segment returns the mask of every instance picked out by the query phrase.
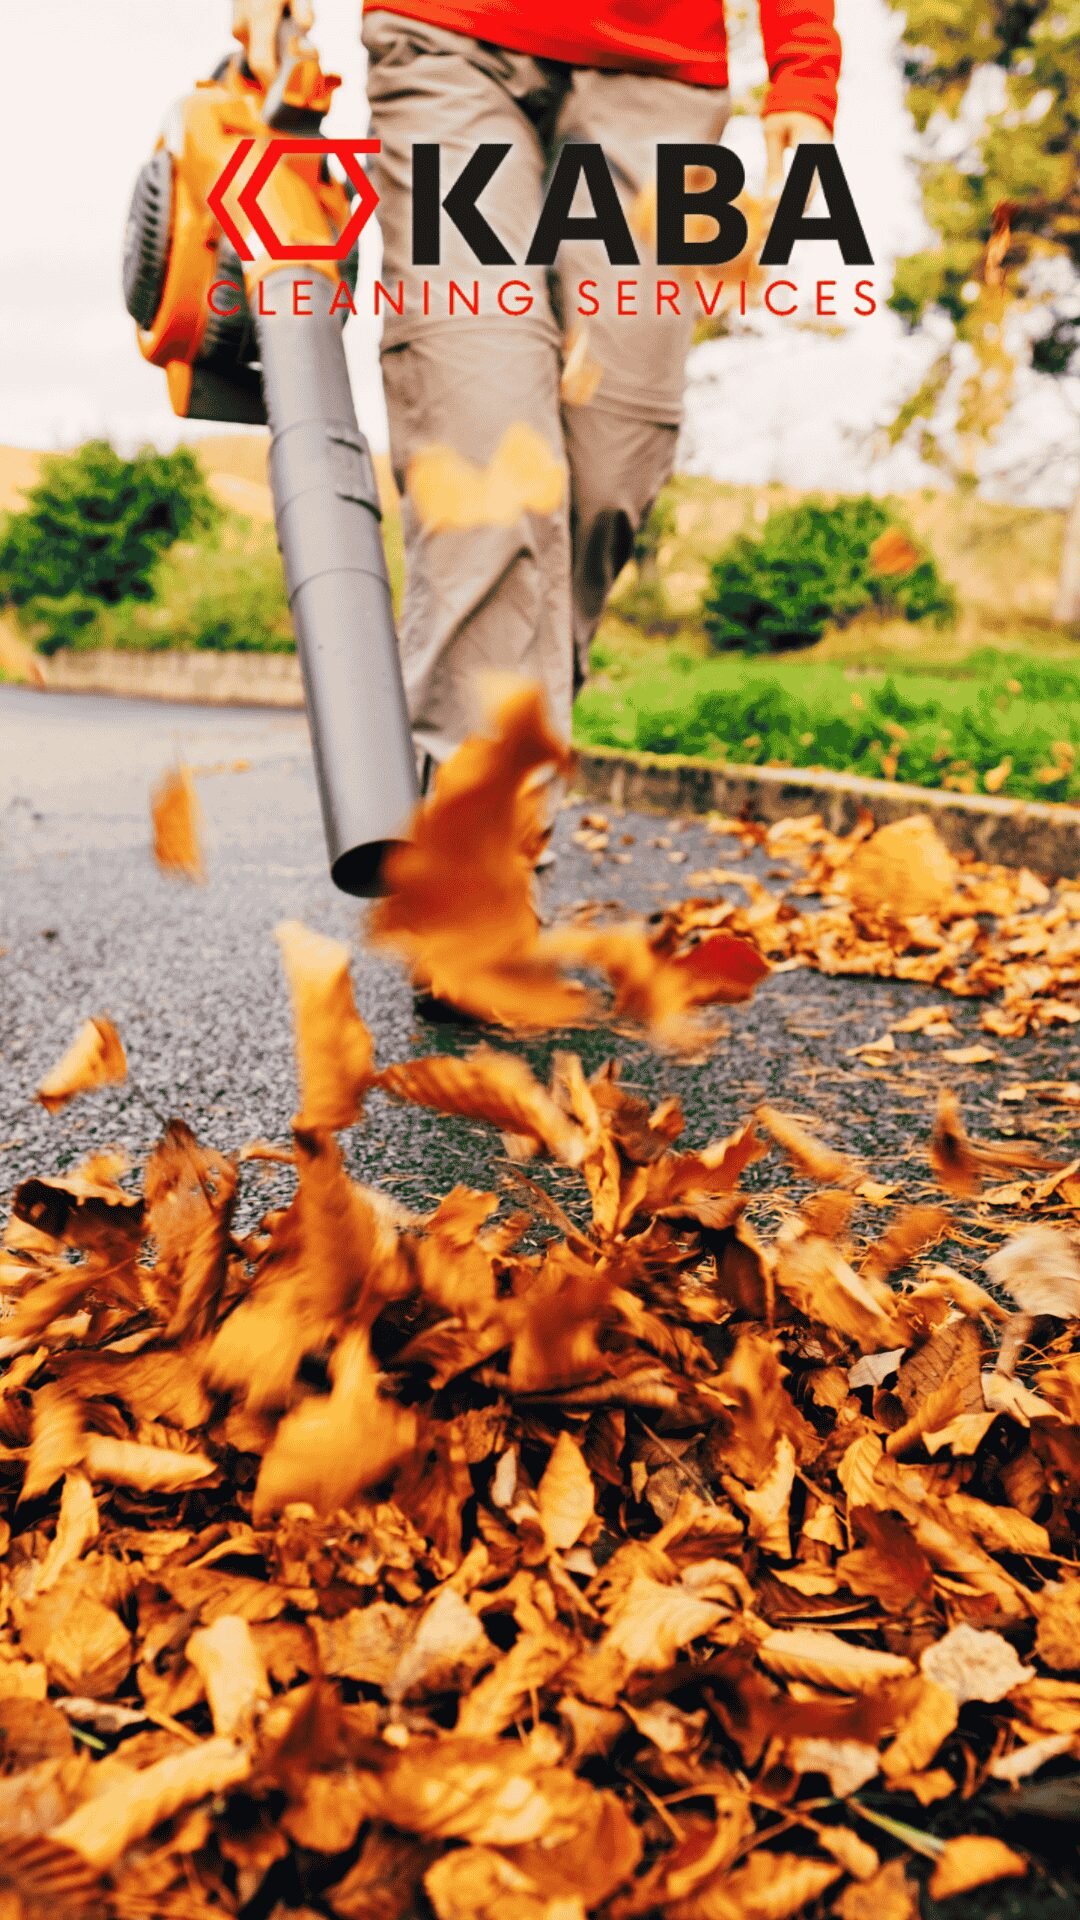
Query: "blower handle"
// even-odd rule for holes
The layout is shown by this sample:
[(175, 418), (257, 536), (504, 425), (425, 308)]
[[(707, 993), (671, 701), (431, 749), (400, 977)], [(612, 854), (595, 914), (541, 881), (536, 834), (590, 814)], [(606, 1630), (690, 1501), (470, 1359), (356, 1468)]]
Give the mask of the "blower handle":
[(281, 16), (276, 37), (276, 72), (265, 96), (261, 116), (268, 126), (276, 128), (283, 116), (290, 116), (290, 109), (286, 106), (285, 95), (292, 71), (290, 59), (294, 46), (299, 50), (308, 52), (314, 57), (315, 51), (311, 42), (298, 35), (292, 19), (291, 7), (286, 5)]
[(382, 862), (389, 846), (404, 839), (418, 796), (416, 764), (405, 700), (387, 569), (381, 535), (378, 492), (370, 449), (356, 421), (340, 323), (326, 313), (294, 311), (293, 286), (310, 277), (302, 265), (278, 269), (266, 277), (256, 328), (271, 441), (270, 471), (277, 524), (304, 685), (333, 883), (346, 893), (369, 897), (378, 892)]

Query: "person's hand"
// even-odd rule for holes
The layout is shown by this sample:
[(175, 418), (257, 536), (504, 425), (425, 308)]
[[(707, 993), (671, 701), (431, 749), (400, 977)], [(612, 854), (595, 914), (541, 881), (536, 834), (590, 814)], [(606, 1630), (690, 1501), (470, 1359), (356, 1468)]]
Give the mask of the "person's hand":
[(765, 115), (763, 121), (766, 143), (767, 160), (766, 191), (771, 194), (779, 192), (783, 184), (785, 155), (801, 143), (832, 143), (833, 135), (826, 123), (815, 115), (800, 111), (785, 111)]
[(313, 0), (233, 0), (233, 35), (245, 48), (249, 65), (262, 84), (268, 88), (276, 74), (278, 65), (277, 44), (278, 32), (283, 17), (287, 12), (300, 33), (309, 32), (314, 23)]

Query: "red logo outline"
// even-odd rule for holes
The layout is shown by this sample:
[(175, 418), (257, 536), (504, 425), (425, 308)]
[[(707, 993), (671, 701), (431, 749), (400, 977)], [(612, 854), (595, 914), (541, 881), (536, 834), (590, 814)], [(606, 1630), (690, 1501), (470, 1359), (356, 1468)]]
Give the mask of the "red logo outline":
[[(381, 151), (378, 139), (348, 140), (280, 136), (270, 139), (236, 200), (270, 259), (284, 261), (345, 260), (378, 205), (378, 195), (357, 156)], [(280, 240), (259, 203), (259, 196), (283, 155), (294, 153), (336, 156), (357, 191), (357, 204), (336, 242), (288, 244)], [(218, 221), (241, 261), (251, 262), (255, 257), (242, 231), (223, 204), (223, 198), (256, 143), (252, 136), (240, 140), (225, 169), (207, 194), (207, 205)]]

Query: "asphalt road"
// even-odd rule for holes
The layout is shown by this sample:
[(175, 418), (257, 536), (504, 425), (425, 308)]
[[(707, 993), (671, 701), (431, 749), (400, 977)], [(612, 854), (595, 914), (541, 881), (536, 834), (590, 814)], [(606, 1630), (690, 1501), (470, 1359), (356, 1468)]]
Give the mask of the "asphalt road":
[[(295, 1102), (289, 1012), (272, 929), (287, 916), (351, 941), (358, 1006), (375, 1033), (380, 1062), (471, 1046), (475, 1034), (418, 1023), (407, 983), (392, 964), (363, 952), (358, 905), (333, 892), (326, 872), (305, 723), (299, 714), (175, 707), (0, 688), (0, 1206), (18, 1179), (63, 1170), (98, 1146), (117, 1143), (138, 1157), (173, 1113), (225, 1152), (256, 1138), (285, 1141)], [(678, 1066), (607, 1030), (553, 1037), (528, 1049), (537, 1071), (546, 1072), (556, 1046), (574, 1046), (591, 1069), (614, 1052), (633, 1086), (683, 1097), (690, 1145), (729, 1131), (763, 1097), (819, 1119), (834, 1143), (863, 1152), (881, 1180), (902, 1176), (914, 1191), (926, 1181), (923, 1150), (937, 1087), (957, 1075), (916, 1039), (888, 1073), (863, 1064), (851, 1052), (916, 1004), (943, 998), (930, 990), (877, 980), (828, 979), (801, 970), (772, 976), (749, 1006), (730, 1010), (727, 1037), (703, 1066)], [(592, 856), (572, 841), (582, 808), (567, 808), (558, 819), (558, 863), (544, 882), (544, 911), (553, 916), (586, 899), (619, 900), (630, 912), (648, 913), (690, 892), (696, 869), (736, 864), (734, 844), (708, 835), (704, 825), (625, 815), (611, 841), (628, 863)], [(476, 1186), (511, 1177), (498, 1140), (485, 1130), (374, 1097), (366, 1124), (348, 1137), (347, 1156), (357, 1173), (419, 1206), (460, 1180)], [(150, 855), (148, 795), (163, 770), (179, 756), (199, 771), (209, 881), (201, 888), (161, 876)], [(126, 1044), (132, 1078), (50, 1117), (33, 1101), (34, 1088), (88, 1015), (103, 1011), (115, 1019)], [(973, 1128), (996, 1135), (1061, 1124), (996, 1102), (1007, 1080), (1068, 1076), (1069, 1040), (1061, 1037), (1011, 1046), (996, 1067), (967, 1073), (962, 1091)], [(978, 1038), (978, 1004), (954, 1000), (949, 1009), (965, 1040)], [(245, 1173), (246, 1210), (266, 1203), (264, 1167)], [(753, 1173), (767, 1187), (787, 1178), (773, 1156)]]

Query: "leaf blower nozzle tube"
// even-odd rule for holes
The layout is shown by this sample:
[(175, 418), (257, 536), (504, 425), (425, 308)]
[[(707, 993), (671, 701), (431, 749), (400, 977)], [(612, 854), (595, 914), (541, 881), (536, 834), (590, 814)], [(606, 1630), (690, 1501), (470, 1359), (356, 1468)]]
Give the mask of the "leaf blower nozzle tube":
[(378, 892), (382, 861), (389, 846), (405, 838), (418, 793), (415, 759), (403, 689), (390, 590), (381, 535), (378, 490), (369, 446), (357, 424), (339, 321), (316, 311), (294, 312), (294, 282), (310, 283), (310, 268), (284, 268), (267, 276), (256, 327), (271, 445), (271, 479), (276, 519), (305, 690), (320, 798), (333, 881), (343, 892), (366, 897)]

